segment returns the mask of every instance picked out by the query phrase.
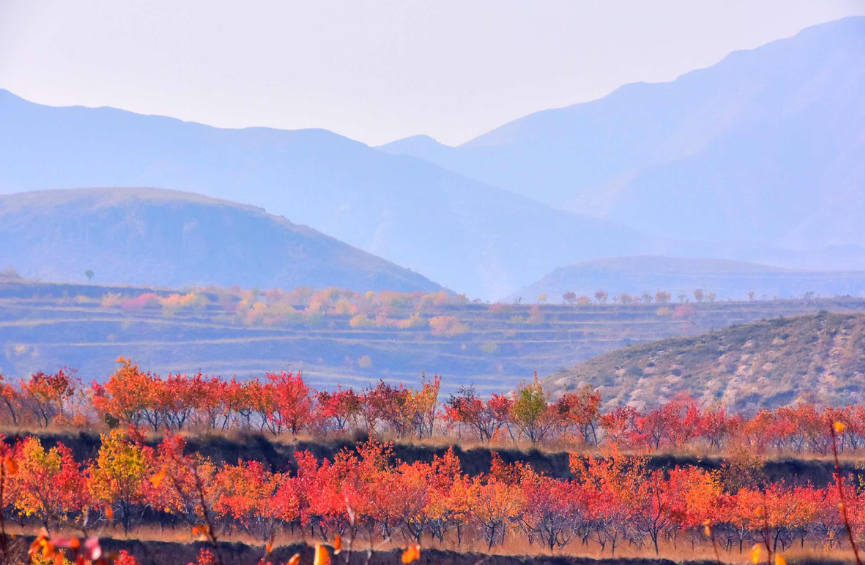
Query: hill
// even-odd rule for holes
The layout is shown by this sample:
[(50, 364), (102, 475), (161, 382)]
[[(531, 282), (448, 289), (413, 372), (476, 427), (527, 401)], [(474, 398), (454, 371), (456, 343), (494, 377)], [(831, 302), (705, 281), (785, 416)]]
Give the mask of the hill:
[(752, 291), (757, 298), (798, 298), (810, 293), (821, 296), (865, 296), (865, 272), (822, 272), (785, 269), (752, 263), (713, 259), (685, 259), (651, 256), (600, 259), (584, 262), (558, 269), (513, 295), (531, 301), (544, 293), (552, 302), (561, 302), (565, 292), (592, 297), (597, 290), (604, 289), (612, 296), (625, 292), (636, 298), (647, 292), (653, 296), (659, 289), (668, 292), (674, 302), (682, 294), (693, 300), (694, 289), (702, 289), (704, 294), (713, 293), (717, 299), (745, 300)]
[(320, 288), (335, 286), (357, 290), (434, 291), (441, 287), (421, 276), (313, 230), (267, 213), (261, 209), (188, 193), (148, 188), (126, 189), (107, 188), (46, 191), (0, 196), (0, 266), (13, 266), (22, 277), (60, 281), (83, 280), (85, 271), (93, 270), (96, 280), (106, 283), (179, 287), (198, 285), (285, 287), (308, 286)]
[(857, 404), (865, 401), (865, 317), (861, 314), (833, 314), (824, 313), (766, 320), (732, 327), (692, 337), (670, 339), (628, 347), (605, 354), (549, 376), (544, 383), (555, 394), (575, 389), (586, 383), (600, 388), (607, 406), (630, 404), (644, 406), (662, 402), (683, 391), (706, 403), (721, 402), (734, 411), (749, 411), (762, 407), (776, 407), (807, 399), (826, 404)]
[[(865, 227), (859, 220), (865, 212), (865, 137), (865, 113), (860, 100), (865, 89), (865, 17), (853, 17), (808, 28), (791, 38), (776, 41), (753, 50), (735, 52), (709, 68), (693, 71), (669, 83), (625, 85), (603, 99), (528, 115), (454, 148), (428, 143), (397, 142), (383, 148), (388, 152), (415, 155), (464, 175), (532, 197), (551, 205), (611, 220), (641, 231), (684, 241), (728, 241), (811, 250), (840, 245), (863, 246)], [(738, 258), (766, 261), (770, 254), (738, 254)]]
[(259, 206), (427, 276), (456, 291), (491, 299), (511, 293), (564, 263), (605, 256), (650, 252), (652, 242), (630, 230), (610, 223), (552, 208), (528, 199), (466, 178), (417, 158), (390, 155), (324, 130), (221, 129), (164, 117), (140, 115), (110, 108), (51, 107), (30, 103), (4, 90), (0, 93), (0, 193), (75, 187), (112, 186), (152, 186), (188, 191)]

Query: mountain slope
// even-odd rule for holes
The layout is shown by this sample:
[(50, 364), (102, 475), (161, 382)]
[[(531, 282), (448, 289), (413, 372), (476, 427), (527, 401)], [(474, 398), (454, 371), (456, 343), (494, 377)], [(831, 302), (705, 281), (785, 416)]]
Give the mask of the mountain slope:
[(600, 388), (607, 406), (630, 404), (641, 406), (661, 403), (682, 391), (707, 403), (722, 402), (733, 411), (751, 410), (761, 407), (776, 407), (807, 398), (819, 403), (848, 405), (865, 402), (865, 314), (821, 314), (789, 318), (780, 318), (736, 326), (694, 337), (671, 339), (633, 346), (602, 355), (552, 375), (545, 380), (545, 387), (555, 395), (565, 390), (574, 390), (586, 382)]
[(293, 288), (300, 285), (321, 288), (333, 286), (357, 290), (434, 291), (441, 288), (424, 277), (310, 229), (269, 214), (260, 209), (188, 193), (147, 188), (129, 189), (108, 188), (43, 191), (0, 196), (0, 266), (14, 266), (23, 277), (61, 281), (82, 280), (86, 270), (93, 270), (98, 281), (105, 283), (145, 284), (177, 287), (209, 284)]
[(145, 116), (108, 108), (48, 107), (32, 103), (0, 90), (0, 193), (80, 186), (154, 186), (194, 192), (260, 206), (432, 278), (451, 289), (491, 299), (512, 292), (562, 264), (602, 256), (651, 252), (651, 242), (632, 231), (603, 221), (547, 207), (529, 199), (470, 180), (419, 159), (390, 155), (323, 130), (284, 131), (259, 128), (237, 130), (221, 129), (164, 117)]
[(591, 295), (600, 288), (612, 294), (626, 292), (636, 297), (647, 291), (653, 295), (658, 290), (668, 291), (674, 300), (682, 293), (690, 298), (695, 288), (715, 293), (718, 299), (744, 300), (751, 290), (758, 297), (798, 298), (809, 292), (824, 296), (865, 296), (865, 271), (831, 271), (825, 272), (785, 269), (752, 263), (713, 259), (686, 259), (651, 256), (641, 256), (593, 260), (557, 269), (515, 294), (529, 300), (546, 293), (550, 301), (560, 302), (564, 292), (574, 292), (578, 295)]
[(536, 113), (502, 126), (457, 148), (396, 142), (384, 149), (418, 156), (465, 175), (536, 198), (548, 204), (619, 222), (635, 229), (680, 240), (724, 240), (812, 249), (833, 245), (861, 245), (865, 240), (865, 226), (858, 220), (865, 212), (865, 107), (865, 17), (853, 17), (805, 29), (797, 35), (750, 51), (735, 52), (714, 66), (686, 74), (669, 83), (626, 85), (601, 100)]

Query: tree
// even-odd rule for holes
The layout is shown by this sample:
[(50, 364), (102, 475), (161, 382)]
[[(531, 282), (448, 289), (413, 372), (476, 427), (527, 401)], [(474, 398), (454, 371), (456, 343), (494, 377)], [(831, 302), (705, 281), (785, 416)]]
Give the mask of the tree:
[(554, 418), (548, 409), (548, 400), (535, 371), (534, 382), (522, 386), (517, 390), (516, 397), (511, 408), (511, 418), (519, 430), (534, 443), (541, 441), (551, 428), (555, 422)]
[(154, 395), (155, 389), (153, 376), (139, 370), (138, 365), (127, 359), (121, 357), (117, 359), (120, 366), (109, 378), (104, 386), (94, 383), (93, 388), (93, 404), (96, 409), (115, 422), (120, 422), (137, 426), (144, 416), (144, 412), (154, 406)]
[[(213, 508), (216, 513), (237, 523), (249, 534), (263, 541), (271, 540), (280, 521), (290, 522), (299, 517), (298, 500), (293, 494), (293, 489), (284, 489), (286, 477), (280, 473), (272, 473), (266, 469), (262, 463), (256, 461), (244, 462), (238, 461), (238, 465), (227, 465), (218, 472), (215, 478), (215, 488), (218, 493)], [(280, 493), (280, 504), (272, 504)]]
[(577, 299), (577, 294), (572, 291), (566, 291), (562, 296), (564, 300), (567, 304), (572, 305), (576, 303)]
[(496, 402), (486, 403), (478, 396), (473, 386), (463, 386), (445, 402), (445, 417), (449, 420), (458, 424), (466, 425), (476, 433), (481, 441), (489, 441), (500, 427), (504, 425), (504, 420), (500, 418), (494, 409)]
[(32, 375), (29, 380), (21, 384), (23, 395), (24, 404), (33, 414), (40, 426), (46, 427), (57, 417), (64, 414), (64, 403), (71, 399), (77, 389), (78, 382), (73, 373), (61, 368), (57, 373), (50, 375), (40, 371)]
[(571, 425), (576, 426), (584, 442), (591, 445), (598, 445), (597, 425), (600, 414), (601, 394), (587, 383), (578, 393), (566, 393), (554, 404), (553, 409), (559, 422), (566, 426)]
[(702, 288), (698, 288), (693, 290), (693, 294), (694, 298), (698, 303), (702, 303), (705, 297), (705, 292)]
[(15, 386), (6, 382), (2, 374), (0, 374), (0, 398), (7, 410), (11, 419), (11, 423), (17, 427), (20, 419), (22, 407), (22, 398)]
[(539, 304), (543, 304), (547, 302), (548, 297), (546, 293), (543, 293), (538, 296), (538, 302)]
[(410, 411), (406, 408), (411, 394), (410, 390), (400, 385), (395, 387), (380, 380), (376, 387), (369, 387), (362, 396), (362, 412), (367, 423), (368, 430), (373, 431), (378, 423), (382, 422), (391, 428), (400, 437), (404, 437), (412, 425)]
[(606, 303), (608, 298), (608, 293), (603, 290), (599, 290), (595, 292), (594, 297), (597, 302), (601, 304), (605, 304)]
[(660, 304), (666, 304), (670, 301), (671, 297), (670, 293), (662, 290), (658, 290), (655, 294), (655, 301)]
[(271, 430), (275, 434), (286, 428), (295, 436), (301, 430), (310, 424), (312, 412), (312, 399), (309, 388), (304, 381), (299, 373), (295, 374), (283, 371), (279, 373), (268, 373), (266, 376), (269, 381), (268, 385), (275, 410), (268, 416), (272, 424)]
[(469, 506), (471, 510), (471, 517), (482, 533), (483, 537), (488, 543), (489, 551), (498, 539), (503, 543), (506, 530), (512, 523), (516, 521), (524, 506), (521, 490), (518, 486), (492, 476), (484, 477), (478, 476), (472, 481), (468, 494)]
[(441, 377), (436, 374), (431, 382), (422, 374), (421, 390), (410, 389), (403, 409), (406, 419), (410, 421), (420, 440), (426, 437), (432, 437), (439, 407), (438, 396), (441, 384)]
[(557, 548), (563, 548), (584, 523), (587, 510), (582, 490), (578, 483), (567, 480), (559, 480), (534, 472), (529, 466), (521, 467), (522, 474), (519, 483), (524, 504), (524, 509), (520, 516), (521, 523), (530, 536), (538, 536), (543, 544), (551, 551)]
[(332, 429), (343, 432), (350, 423), (356, 426), (358, 417), (361, 413), (362, 407), (361, 398), (351, 389), (343, 389), (339, 386), (335, 392), (322, 391), (316, 395), (316, 404), (319, 418), (326, 427), (332, 425)]
[(40, 440), (34, 436), (29, 436), (15, 446), (15, 454), (18, 470), (11, 478), (11, 489), (15, 492), (14, 507), (25, 516), (35, 516), (49, 532), (54, 524), (65, 525), (69, 518), (80, 517), (89, 503), (85, 478), (78, 463), (74, 460), (71, 450), (61, 443), (47, 451), (43, 447)]
[(431, 334), (439, 336), (450, 337), (466, 333), (469, 329), (467, 324), (460, 322), (457, 317), (448, 315), (436, 316), (429, 319), (429, 325), (431, 329)]
[(92, 284), (92, 281), (95, 275), (93, 271), (89, 269), (85, 271), (85, 275), (88, 280), (88, 282)]
[(675, 527), (675, 520), (677, 511), (682, 500), (681, 492), (676, 488), (680, 484), (667, 479), (663, 470), (656, 470), (644, 475), (643, 479), (639, 484), (635, 494), (633, 513), (634, 526), (638, 533), (649, 537), (653, 545), (656, 555), (659, 553), (658, 541), (661, 535)]
[(101, 444), (95, 464), (90, 468), (89, 483), (89, 491), (94, 500), (103, 504), (108, 515), (112, 514), (115, 506), (121, 513), (121, 523), (126, 533), (133, 522), (133, 510), (146, 504), (148, 479), (151, 474), (152, 450), (130, 440), (126, 433), (118, 429), (101, 436)]

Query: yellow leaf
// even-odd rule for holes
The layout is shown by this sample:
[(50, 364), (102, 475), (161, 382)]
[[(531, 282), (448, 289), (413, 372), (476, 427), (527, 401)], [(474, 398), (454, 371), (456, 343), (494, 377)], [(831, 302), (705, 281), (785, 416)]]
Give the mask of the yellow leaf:
[(111, 506), (107, 506), (105, 509), (105, 513), (106, 517), (110, 520), (114, 518), (114, 514), (113, 510)]
[(756, 565), (760, 562), (761, 552), (762, 552), (762, 548), (760, 544), (754, 544), (750, 551), (750, 557), (753, 564)]
[(787, 565), (787, 563), (785, 559), (781, 554), (777, 553), (776, 552), (775, 559), (775, 565)]
[(266, 545), (266, 553), (272, 553), (273, 549), (273, 544), (272, 542), (268, 542)]
[(286, 564), (287, 565), (299, 565), (300, 559), (301, 558), (300, 554), (295, 554), (290, 558)]
[(339, 534), (335, 534), (333, 542), (334, 554), (339, 554), (341, 550), (341, 537)]
[(843, 433), (846, 429), (846, 425), (840, 421), (836, 421), (835, 423), (834, 421), (834, 428), (835, 432), (839, 434)]

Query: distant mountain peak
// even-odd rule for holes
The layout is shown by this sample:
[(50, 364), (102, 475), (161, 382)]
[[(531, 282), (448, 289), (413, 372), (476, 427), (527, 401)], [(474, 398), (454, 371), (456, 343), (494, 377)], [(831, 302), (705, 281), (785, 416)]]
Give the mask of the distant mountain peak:
[(423, 158), (432, 154), (441, 155), (453, 150), (453, 147), (446, 145), (427, 135), (415, 135), (390, 142), (375, 148), (379, 150), (394, 155), (405, 155)]

